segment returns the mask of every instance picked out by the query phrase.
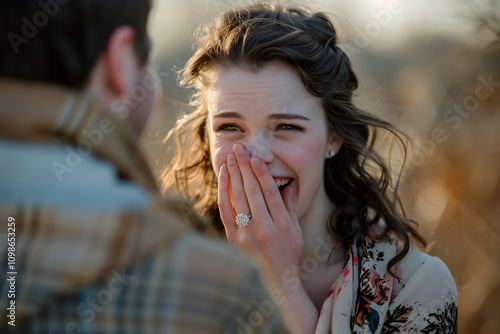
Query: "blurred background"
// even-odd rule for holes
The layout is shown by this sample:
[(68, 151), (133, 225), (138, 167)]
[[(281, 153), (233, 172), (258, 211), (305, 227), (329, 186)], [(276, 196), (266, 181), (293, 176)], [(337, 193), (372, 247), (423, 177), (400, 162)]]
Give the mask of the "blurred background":
[[(441, 258), (451, 270), (459, 289), (459, 333), (500, 333), (500, 0), (360, 0), (350, 1), (330, 0), (294, 1), (331, 14), (342, 40), (341, 46), (350, 57), (361, 82), (356, 97), (357, 105), (390, 120), (409, 135), (414, 143), (413, 153), (402, 180), (400, 194), (409, 216), (419, 223), (420, 229), (429, 242), (428, 253)], [(248, 4), (249, 0), (156, 0), (150, 22), (150, 30), (154, 46), (152, 64), (162, 81), (164, 95), (141, 143), (157, 176), (164, 170), (167, 160), (163, 147), (163, 140), (179, 115), (190, 110), (188, 92), (177, 87), (178, 73), (192, 53), (193, 33), (200, 24), (208, 22), (227, 9)]]

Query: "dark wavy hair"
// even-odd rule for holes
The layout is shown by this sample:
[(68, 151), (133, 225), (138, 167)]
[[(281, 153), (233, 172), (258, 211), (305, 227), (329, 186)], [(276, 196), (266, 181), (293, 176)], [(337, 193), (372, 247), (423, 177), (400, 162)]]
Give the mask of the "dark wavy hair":
[(387, 225), (383, 235), (377, 235), (376, 240), (394, 236), (403, 244), (403, 248), (389, 263), (389, 269), (409, 252), (411, 238), (425, 247), (426, 241), (417, 231), (412, 220), (406, 218), (397, 193), (400, 175), (393, 186), (389, 166), (373, 147), (380, 129), (390, 133), (401, 144), (406, 162), (407, 138), (388, 122), (357, 108), (352, 102), (353, 92), (359, 85), (347, 55), (338, 47), (336, 30), (326, 14), (312, 13), (305, 9), (261, 3), (226, 12), (213, 25), (201, 29), (195, 54), (188, 61), (182, 73), (181, 85), (195, 89), (192, 103), (196, 109), (179, 120), (166, 139), (166, 143), (174, 136), (177, 140), (177, 151), (173, 160), (162, 176), (163, 190), (175, 185), (178, 191), (194, 203), (200, 213), (212, 216), (218, 229), (223, 232), (217, 204), (217, 181), (211, 162), (206, 126), (208, 112), (205, 99), (206, 91), (210, 84), (209, 70), (215, 65), (243, 67), (257, 70), (271, 61), (279, 61), (290, 65), (298, 74), (309, 93), (321, 99), (329, 129), (343, 139), (343, 145), (334, 159), (325, 159), (324, 182), (328, 197), (336, 205), (327, 222), (329, 232), (339, 238), (346, 252), (356, 236), (365, 237), (369, 232), (367, 227), (383, 219)]
[(112, 32), (121, 25), (129, 25), (135, 30), (135, 49), (142, 64), (146, 64), (151, 45), (147, 32), (147, 22), (152, 0), (54, 0), (50, 1), (16, 0), (3, 2), (0, 12), (0, 77), (12, 78), (23, 80), (48, 82), (78, 89), (85, 85), (98, 58), (105, 50)]

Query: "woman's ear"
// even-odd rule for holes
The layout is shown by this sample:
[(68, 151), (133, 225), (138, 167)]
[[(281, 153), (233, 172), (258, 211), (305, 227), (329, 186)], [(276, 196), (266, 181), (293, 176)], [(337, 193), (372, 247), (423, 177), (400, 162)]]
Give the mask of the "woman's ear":
[(130, 26), (124, 25), (115, 29), (109, 38), (107, 47), (104, 54), (105, 76), (106, 86), (112, 93), (118, 97), (129, 92), (135, 82), (139, 67), (139, 62), (134, 48), (135, 36), (135, 30)]
[(343, 141), (341, 137), (332, 131), (331, 131), (329, 135), (329, 138), (327, 147), (326, 158), (331, 158), (336, 155), (339, 151), (343, 143)]

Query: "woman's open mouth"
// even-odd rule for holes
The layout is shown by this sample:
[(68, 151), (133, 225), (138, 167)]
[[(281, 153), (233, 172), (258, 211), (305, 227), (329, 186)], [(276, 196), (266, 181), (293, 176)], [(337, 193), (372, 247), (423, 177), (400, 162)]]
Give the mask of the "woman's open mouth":
[(275, 179), (276, 184), (280, 192), (281, 192), (289, 185), (290, 185), (293, 180), (294, 179), (288, 178), (282, 178), (278, 179)]

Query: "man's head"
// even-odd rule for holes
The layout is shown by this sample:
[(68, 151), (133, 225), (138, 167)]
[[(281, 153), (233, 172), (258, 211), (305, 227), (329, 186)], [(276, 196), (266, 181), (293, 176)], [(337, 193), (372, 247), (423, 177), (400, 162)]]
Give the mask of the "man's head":
[[(140, 85), (147, 73), (146, 66), (151, 45), (146, 27), (152, 0), (17, 0), (4, 2), (0, 15), (0, 78), (10, 78), (19, 80), (49, 83), (86, 91), (94, 98), (106, 105), (110, 106), (112, 102), (128, 94), (134, 86)], [(146, 110), (130, 110), (127, 121), (139, 132), (145, 124)], [(150, 102), (151, 98), (144, 98), (139, 109), (144, 109)], [(129, 103), (131, 109), (138, 109), (139, 103)]]

